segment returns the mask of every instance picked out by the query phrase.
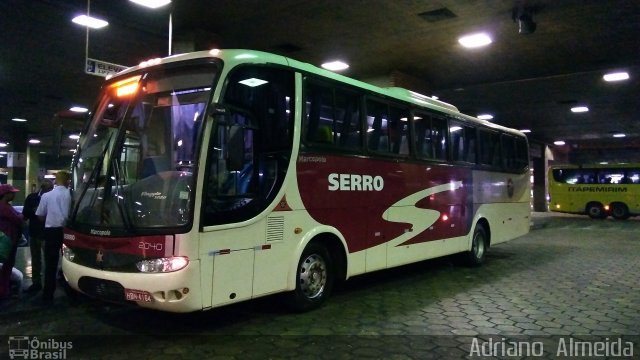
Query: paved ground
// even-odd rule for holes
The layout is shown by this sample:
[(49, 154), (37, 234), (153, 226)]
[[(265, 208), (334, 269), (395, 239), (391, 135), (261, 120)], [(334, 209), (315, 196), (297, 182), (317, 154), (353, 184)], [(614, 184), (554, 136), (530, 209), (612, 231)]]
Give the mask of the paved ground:
[(36, 300), (24, 296), (2, 305), (0, 313), (0, 358), (7, 355), (7, 338), (19, 336), (27, 336), (33, 345), (46, 344), (59, 348), (69, 341), (72, 348), (65, 350), (39, 350), (50, 353), (55, 351), (69, 359), (107, 359), (119, 357), (140, 359), (217, 358), (221, 359), (312, 358), (343, 359), (377, 358), (392, 359), (468, 358), (488, 353), (480, 351), (493, 344), (491, 355), (502, 355), (494, 351), (508, 351), (513, 343), (529, 346), (529, 355), (553, 358), (557, 355), (571, 355), (572, 343), (595, 345), (598, 340), (611, 358), (640, 358), (640, 219), (595, 221), (585, 217), (538, 213), (533, 216), (532, 231), (527, 236), (492, 248), (483, 267), (474, 269), (457, 266), (451, 258), (439, 259), (353, 278), (341, 287), (326, 306), (310, 313), (292, 314), (283, 308), (279, 297), (275, 296), (201, 313), (177, 315), (109, 305), (89, 300), (71, 302), (60, 291), (53, 307), (43, 307)]

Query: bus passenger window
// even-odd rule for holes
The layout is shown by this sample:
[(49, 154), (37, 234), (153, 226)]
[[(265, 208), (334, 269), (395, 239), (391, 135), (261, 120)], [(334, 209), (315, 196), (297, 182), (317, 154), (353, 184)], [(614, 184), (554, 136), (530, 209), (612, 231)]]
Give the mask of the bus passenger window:
[(356, 92), (333, 88), (329, 85), (320, 84), (308, 79), (305, 83), (305, 112), (303, 130), (305, 144), (326, 146), (331, 144), (330, 148), (339, 149), (359, 149), (361, 144), (360, 131), (359, 96)]
[(445, 119), (433, 117), (432, 120), (431, 137), (434, 141), (434, 159), (441, 160), (447, 160), (447, 153), (448, 143), (447, 139), (448, 135), (447, 128), (447, 122)]

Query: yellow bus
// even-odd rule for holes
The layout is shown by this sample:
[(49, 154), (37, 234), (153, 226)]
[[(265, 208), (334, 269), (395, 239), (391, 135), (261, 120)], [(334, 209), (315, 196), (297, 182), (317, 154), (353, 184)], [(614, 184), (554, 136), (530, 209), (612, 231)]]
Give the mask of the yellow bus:
[(603, 219), (610, 215), (615, 218), (623, 220), (633, 216), (640, 215), (640, 164), (604, 164), (600, 165), (580, 166), (571, 165), (550, 167), (548, 174), (549, 183), (548, 188), (550, 200), (550, 211), (580, 214), (587, 214), (592, 218)]

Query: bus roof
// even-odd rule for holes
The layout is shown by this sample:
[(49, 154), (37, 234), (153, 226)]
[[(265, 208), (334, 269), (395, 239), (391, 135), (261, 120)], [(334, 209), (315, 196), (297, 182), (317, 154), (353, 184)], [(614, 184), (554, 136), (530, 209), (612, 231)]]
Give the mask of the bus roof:
[(523, 133), (517, 130), (476, 118), (462, 113), (453, 105), (404, 88), (394, 87), (383, 88), (320, 68), (313, 65), (279, 55), (260, 51), (240, 49), (215, 49), (206, 51), (199, 51), (143, 61), (139, 65), (128, 68), (117, 74), (118, 77), (147, 67), (195, 59), (210, 58), (219, 58), (227, 65), (233, 66), (250, 63), (255, 64), (276, 64), (286, 66), (300, 71), (317, 75), (392, 98), (435, 110), (446, 114), (456, 119), (467, 122), (475, 123), (486, 127), (511, 133), (526, 137)]

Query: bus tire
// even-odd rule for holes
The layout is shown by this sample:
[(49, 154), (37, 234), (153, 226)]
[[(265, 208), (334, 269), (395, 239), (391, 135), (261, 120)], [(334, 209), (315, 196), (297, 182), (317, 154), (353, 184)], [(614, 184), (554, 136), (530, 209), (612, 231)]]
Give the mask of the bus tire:
[(288, 303), (289, 307), (296, 311), (302, 312), (312, 310), (322, 306), (329, 297), (331, 293), (335, 279), (332, 259), (326, 247), (316, 242), (312, 242), (307, 245), (302, 254), (297, 267), (296, 276), (296, 289), (288, 295)]
[(629, 212), (628, 208), (625, 203), (617, 202), (616, 202), (611, 204), (611, 215), (616, 219), (620, 220), (624, 220), (628, 219), (630, 215)]
[(471, 244), (471, 250), (465, 253), (465, 262), (467, 266), (474, 267), (478, 267), (484, 262), (487, 249), (488, 240), (487, 233), (483, 225), (478, 223), (474, 231)]
[(604, 209), (603, 205), (597, 202), (592, 202), (587, 204), (586, 209), (588, 216), (594, 219), (603, 219), (607, 217), (607, 215)]

